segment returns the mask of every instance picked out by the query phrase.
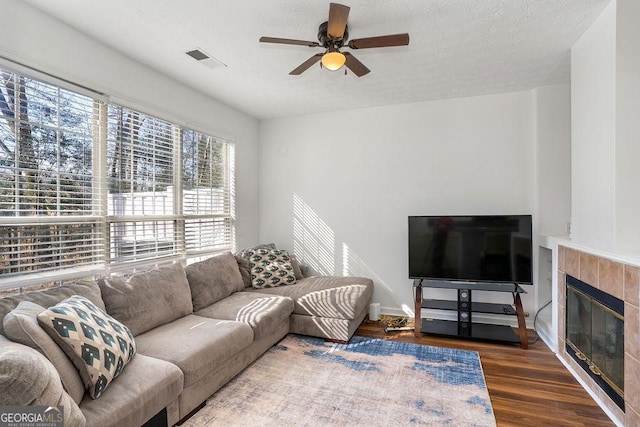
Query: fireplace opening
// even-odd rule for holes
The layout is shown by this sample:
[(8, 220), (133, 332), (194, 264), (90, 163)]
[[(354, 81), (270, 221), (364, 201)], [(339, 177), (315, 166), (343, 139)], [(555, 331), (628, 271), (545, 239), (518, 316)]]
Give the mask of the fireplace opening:
[(591, 377), (608, 396), (624, 411), (624, 302), (571, 276), (566, 275), (566, 351)]

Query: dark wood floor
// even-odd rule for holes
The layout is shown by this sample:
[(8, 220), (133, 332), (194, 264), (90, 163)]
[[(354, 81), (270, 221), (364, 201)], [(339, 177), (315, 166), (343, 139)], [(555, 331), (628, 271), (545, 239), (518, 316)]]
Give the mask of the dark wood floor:
[(384, 332), (385, 323), (366, 320), (357, 331), (355, 335), (423, 344), (477, 351), (479, 352), (491, 401), (498, 426), (537, 426), (614, 426), (614, 424), (566, 369), (541, 339), (530, 345), (528, 350), (521, 350), (518, 344), (494, 343), (424, 335), (420, 338), (415, 338), (413, 332)]

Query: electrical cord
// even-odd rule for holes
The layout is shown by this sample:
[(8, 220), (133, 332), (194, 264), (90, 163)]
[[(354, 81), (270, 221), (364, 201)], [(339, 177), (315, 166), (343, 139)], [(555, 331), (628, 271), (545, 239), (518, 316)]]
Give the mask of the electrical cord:
[(393, 336), (392, 332), (405, 331), (413, 330), (412, 321), (406, 316), (384, 315), (383, 313), (379, 321), (385, 327), (381, 330), (375, 330), (370, 333), (371, 338), (387, 339)]
[(398, 328), (407, 327), (408, 319), (405, 315), (400, 317), (396, 316), (382, 315), (380, 319), (382, 323), (386, 325), (385, 330), (387, 330), (390, 328)]
[(550, 300), (537, 310), (537, 311), (534, 317), (533, 326), (534, 331), (536, 335), (533, 340), (534, 341), (529, 341), (528, 344), (532, 344), (536, 342), (539, 338), (539, 334), (536, 326), (538, 317), (541, 311), (551, 304), (554, 300)]

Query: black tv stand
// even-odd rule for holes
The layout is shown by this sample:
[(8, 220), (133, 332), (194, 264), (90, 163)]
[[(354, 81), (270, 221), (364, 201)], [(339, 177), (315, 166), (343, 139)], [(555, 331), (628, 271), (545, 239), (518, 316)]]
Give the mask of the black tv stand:
[[(422, 333), (463, 337), (474, 339), (494, 340), (518, 343), (522, 349), (528, 349), (528, 344), (525, 317), (520, 296), (521, 293), (527, 293), (516, 283), (482, 283), (419, 279), (414, 279), (415, 295), (415, 336), (420, 337)], [(473, 312), (517, 316), (518, 324), (518, 334), (509, 326), (473, 322)], [(514, 299), (513, 305), (503, 304), (472, 302), (472, 290), (503, 292), (511, 292)], [(438, 288), (457, 289), (458, 300), (439, 300), (423, 299), (423, 288)], [(422, 319), (421, 312), (423, 308), (441, 310), (457, 311), (457, 320)]]

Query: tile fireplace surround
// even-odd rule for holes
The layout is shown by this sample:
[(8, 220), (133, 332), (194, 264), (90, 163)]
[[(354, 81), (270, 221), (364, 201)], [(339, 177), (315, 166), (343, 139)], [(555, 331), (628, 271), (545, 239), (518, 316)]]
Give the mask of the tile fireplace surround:
[[(558, 310), (558, 354), (578, 375), (582, 380), (617, 419), (624, 422), (626, 426), (640, 426), (640, 267), (628, 264), (579, 250), (559, 245), (558, 250), (558, 292), (557, 296)], [(574, 360), (565, 350), (566, 294), (566, 275), (570, 275), (604, 292), (624, 301), (625, 337), (624, 348), (625, 352), (624, 365), (625, 376), (624, 387), (625, 413), (621, 410)]]

